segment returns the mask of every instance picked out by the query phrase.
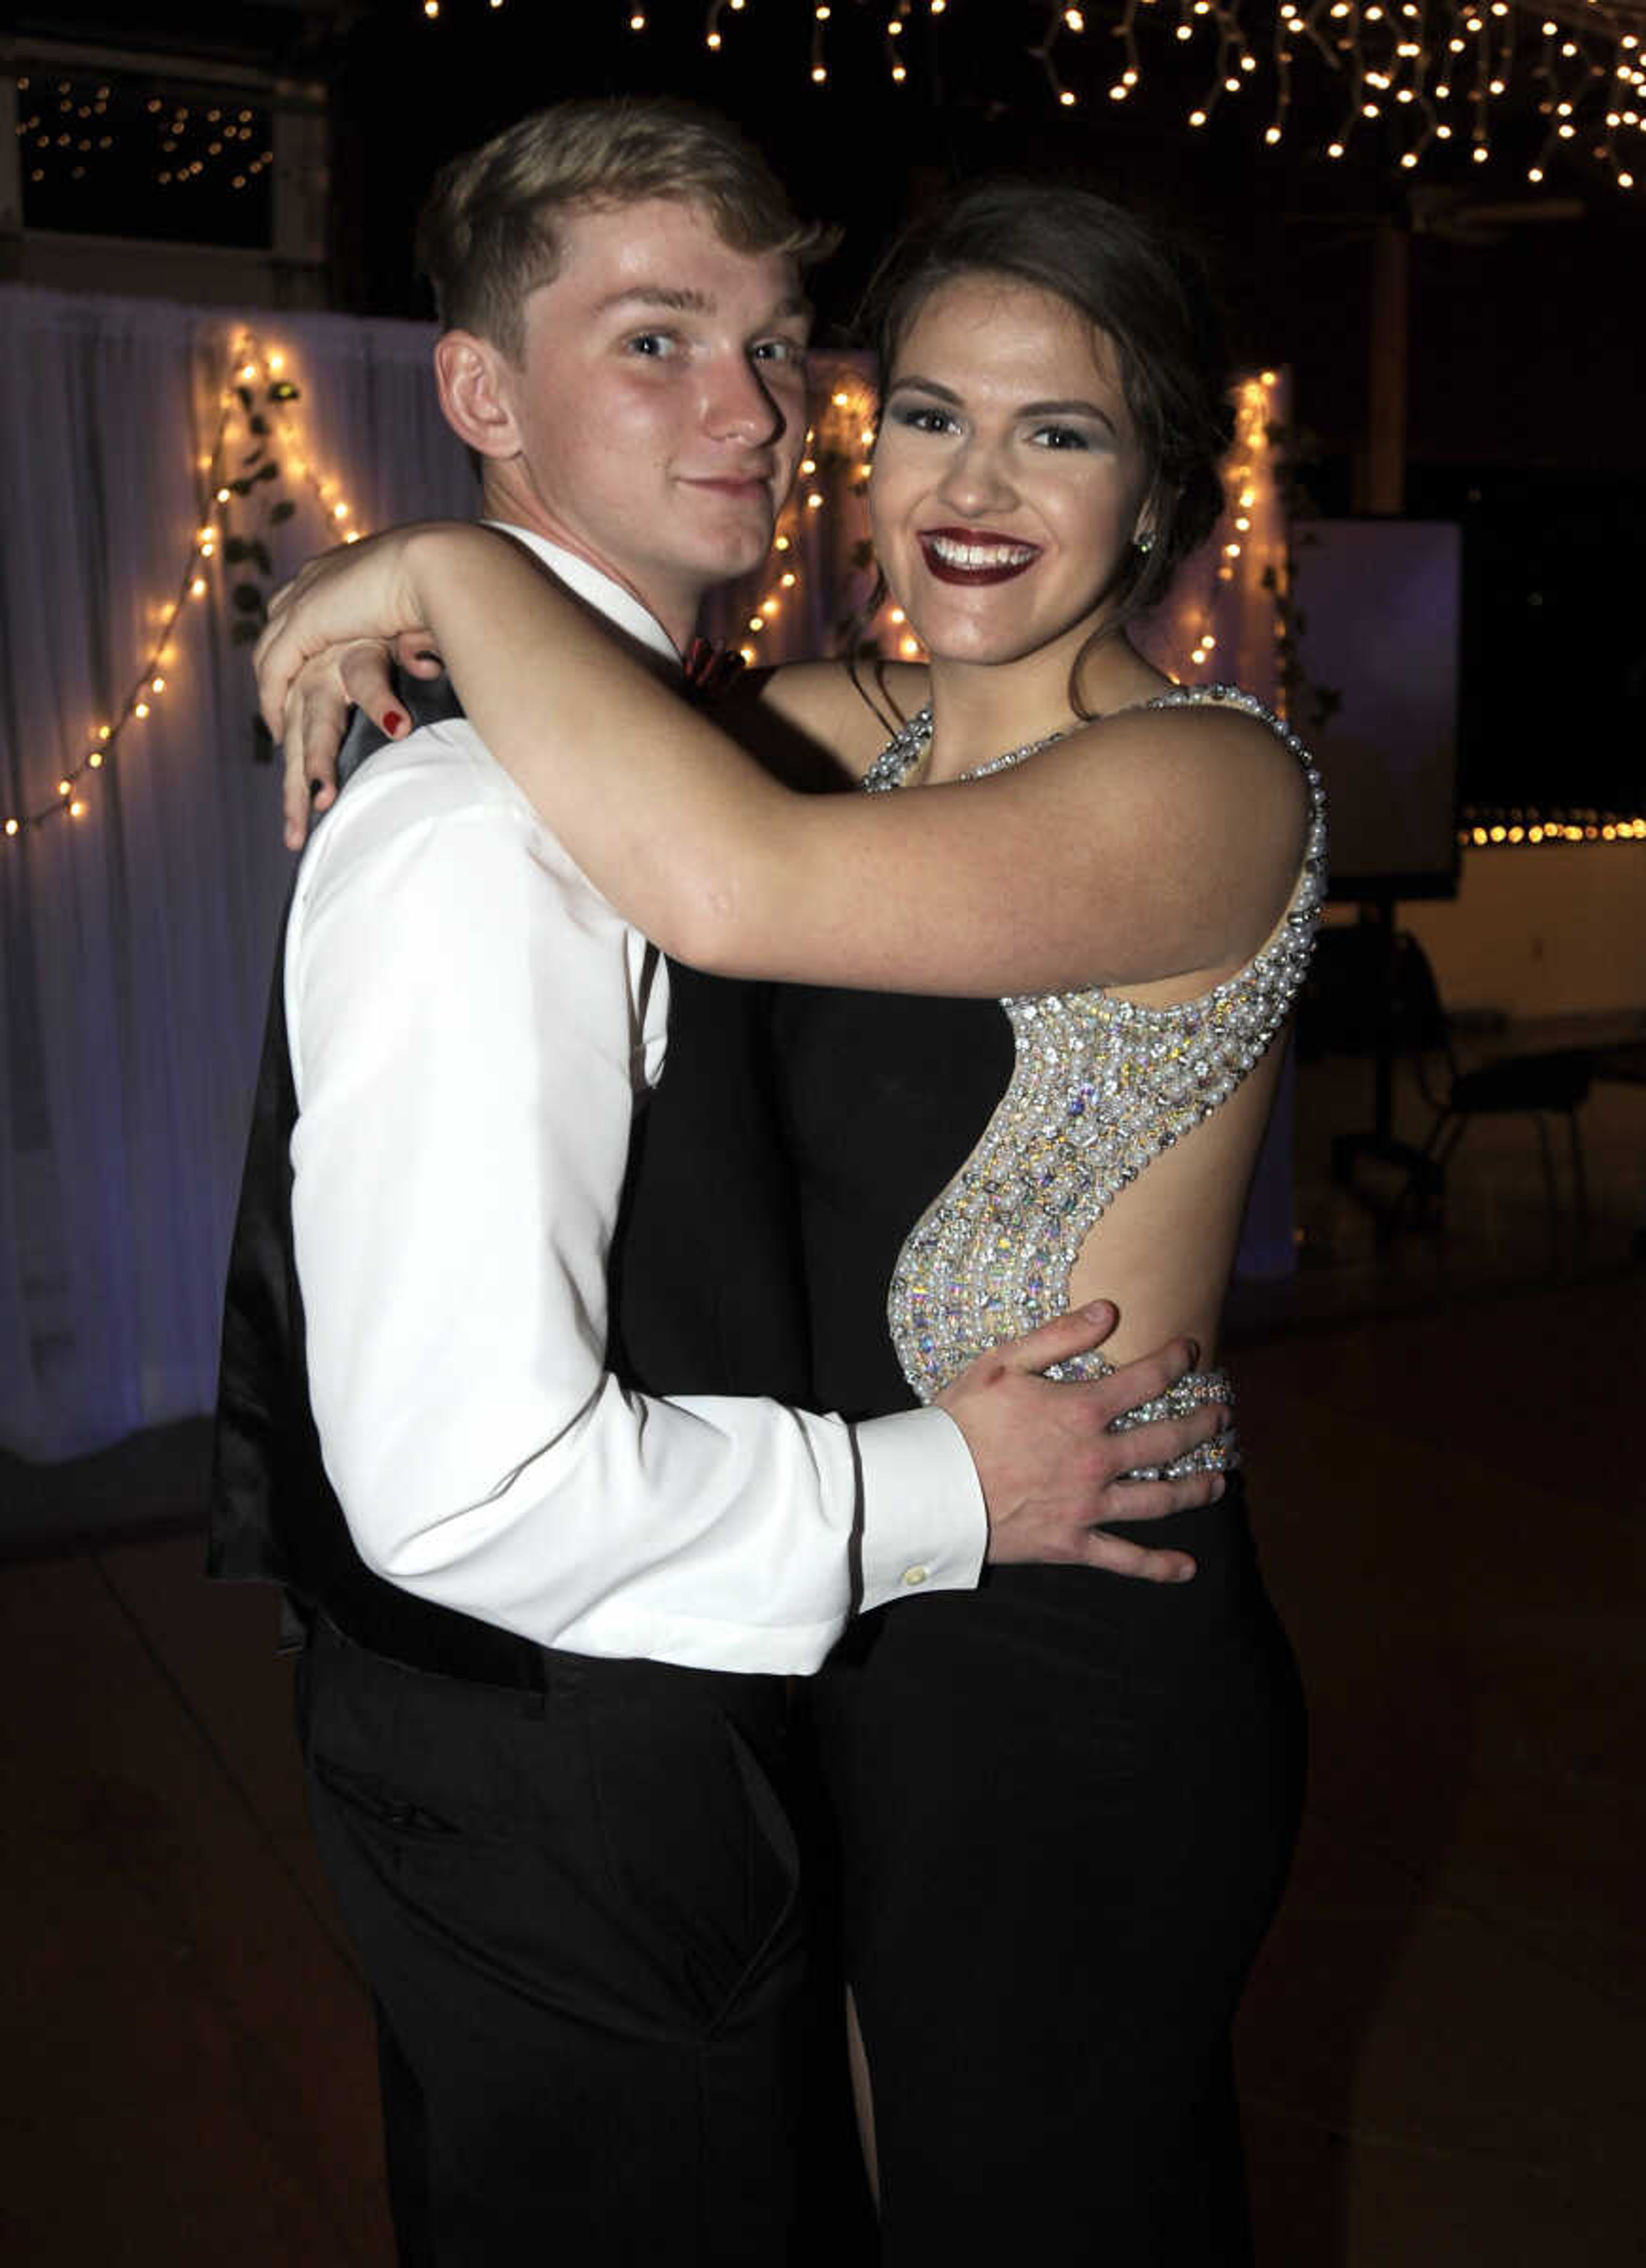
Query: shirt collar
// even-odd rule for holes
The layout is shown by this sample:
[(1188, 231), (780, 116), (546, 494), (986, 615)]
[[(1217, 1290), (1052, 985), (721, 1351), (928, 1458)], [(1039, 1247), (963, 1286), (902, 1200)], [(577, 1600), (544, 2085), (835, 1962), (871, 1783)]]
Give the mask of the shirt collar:
[(512, 523), (495, 520), (485, 523), (507, 532), (531, 549), (566, 586), (614, 624), (652, 652), (679, 666), (680, 656), (668, 633), (638, 599), (591, 562), (529, 529)]

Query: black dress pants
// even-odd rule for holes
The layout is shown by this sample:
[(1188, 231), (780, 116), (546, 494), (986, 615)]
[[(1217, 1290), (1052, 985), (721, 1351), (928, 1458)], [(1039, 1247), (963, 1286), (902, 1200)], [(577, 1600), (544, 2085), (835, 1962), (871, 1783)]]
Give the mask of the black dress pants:
[(542, 1691), (518, 1691), (431, 1675), (360, 1649), (318, 1622), (299, 1675), (299, 1719), (319, 1846), (378, 2005), (391, 2196), (401, 2260), (411, 2268), (480, 2268), (519, 2260), (581, 2268), (777, 2268), (792, 2257), (801, 1942), (797, 1851), (783, 1798), (786, 1705), (783, 1681), (550, 1653)]

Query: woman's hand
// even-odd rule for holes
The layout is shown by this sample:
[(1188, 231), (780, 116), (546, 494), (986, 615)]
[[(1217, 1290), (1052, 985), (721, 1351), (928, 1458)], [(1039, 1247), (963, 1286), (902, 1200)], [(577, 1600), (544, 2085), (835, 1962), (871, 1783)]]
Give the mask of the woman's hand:
[(441, 674), (441, 661), (415, 634), (407, 632), (390, 645), (374, 638), (328, 649), (305, 662), (291, 681), (284, 702), (283, 809), (285, 843), (293, 850), (303, 846), (311, 814), (317, 816), (330, 809), (338, 792), (338, 761), (351, 706), (363, 710), (391, 740), (404, 736), (411, 725), (394, 690), (392, 669), (430, 680)]
[(409, 633), (416, 648), (434, 645), (424, 606), (417, 593), (412, 561), (425, 549), (459, 556), (463, 543), (498, 541), (461, 523), (432, 523), (393, 529), (312, 559), (269, 600), (269, 621), (253, 653), (261, 714), (276, 740), (286, 738), (288, 698), (305, 665), (331, 651), (364, 641), (391, 643)]

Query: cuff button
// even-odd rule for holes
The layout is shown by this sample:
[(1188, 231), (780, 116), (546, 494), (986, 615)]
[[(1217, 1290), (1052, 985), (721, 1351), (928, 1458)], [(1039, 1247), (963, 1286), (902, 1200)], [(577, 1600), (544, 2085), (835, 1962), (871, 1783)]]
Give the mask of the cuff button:
[(924, 1565), (914, 1565), (904, 1571), (900, 1582), (906, 1587), (916, 1587), (927, 1582), (930, 1570)]

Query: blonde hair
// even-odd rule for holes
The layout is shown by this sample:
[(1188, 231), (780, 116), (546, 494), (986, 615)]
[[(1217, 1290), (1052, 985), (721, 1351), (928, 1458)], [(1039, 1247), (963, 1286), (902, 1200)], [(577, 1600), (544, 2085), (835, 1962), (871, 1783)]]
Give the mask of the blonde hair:
[(561, 249), (555, 222), (574, 208), (610, 209), (659, 196), (700, 205), (725, 245), (739, 252), (790, 255), (803, 268), (827, 255), (838, 239), (838, 231), (799, 220), (782, 185), (758, 151), (726, 122), (709, 112), (667, 98), (569, 100), (529, 116), (440, 170), (417, 223), (416, 257), (433, 287), (442, 328), (466, 329), (489, 340), (518, 363), (525, 350), (525, 298), (558, 273)]

